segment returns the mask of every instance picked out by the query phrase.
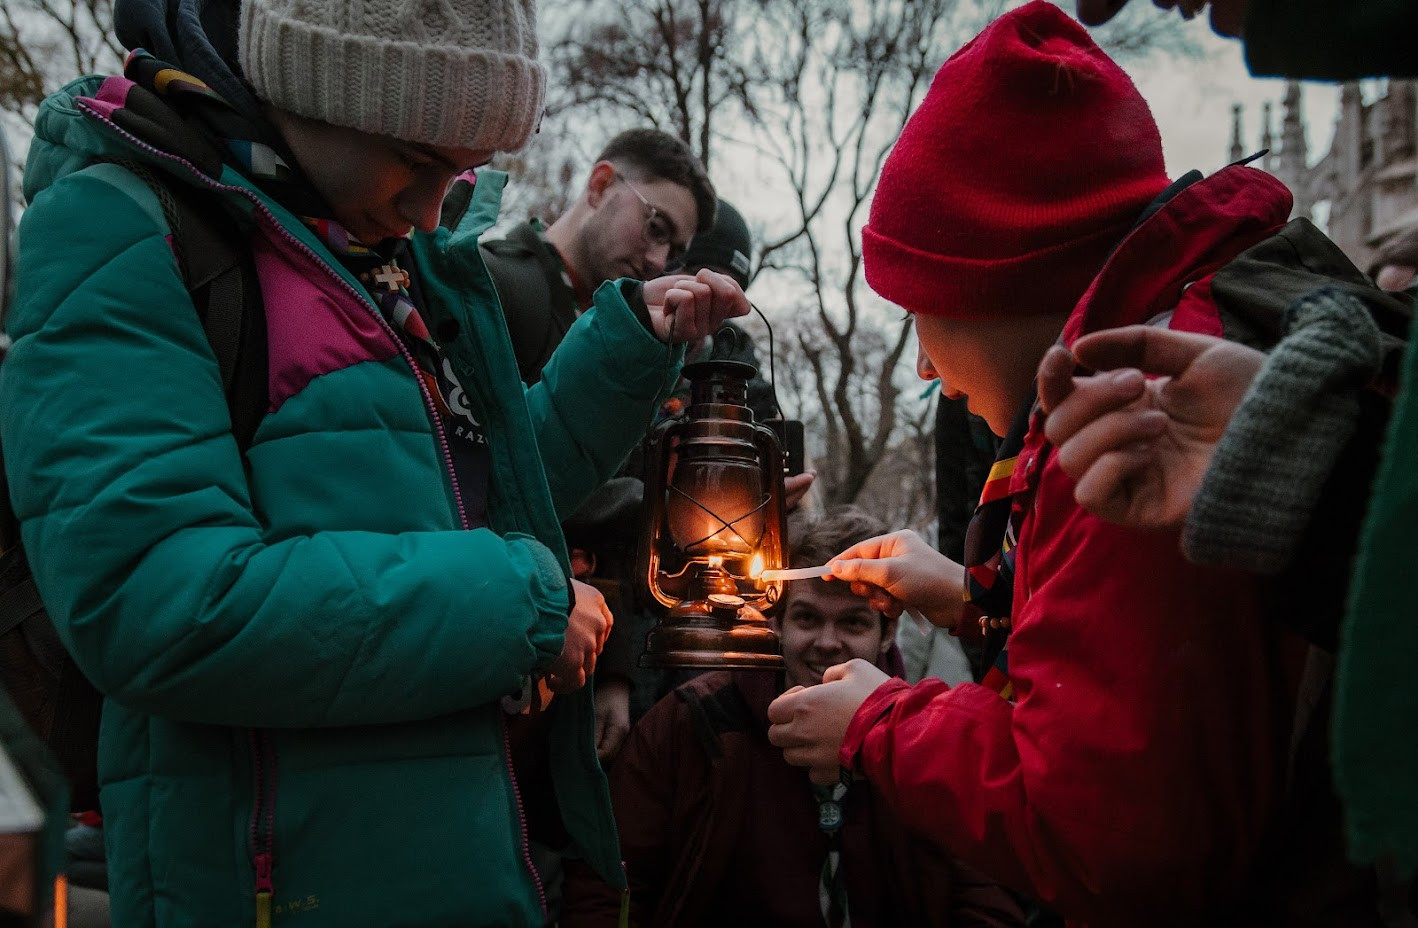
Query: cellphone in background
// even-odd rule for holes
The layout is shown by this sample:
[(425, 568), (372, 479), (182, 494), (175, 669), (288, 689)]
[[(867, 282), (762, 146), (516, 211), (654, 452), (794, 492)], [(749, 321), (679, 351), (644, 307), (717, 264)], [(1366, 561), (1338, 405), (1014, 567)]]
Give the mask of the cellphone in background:
[(804, 424), (799, 420), (791, 420), (775, 418), (766, 420), (764, 424), (771, 428), (777, 435), (785, 455), (786, 476), (795, 476), (804, 472)]

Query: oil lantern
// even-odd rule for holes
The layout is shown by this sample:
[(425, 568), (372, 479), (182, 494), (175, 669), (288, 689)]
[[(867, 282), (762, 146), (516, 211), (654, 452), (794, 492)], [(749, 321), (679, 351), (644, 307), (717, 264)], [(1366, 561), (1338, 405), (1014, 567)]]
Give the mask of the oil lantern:
[(760, 582), (762, 570), (786, 567), (786, 514), (784, 504), (784, 456), (776, 432), (756, 421), (746, 402), (747, 382), (757, 372), (752, 365), (726, 359), (687, 364), (683, 373), (690, 382), (690, 403), (682, 417), (660, 424), (648, 439), (645, 521), (639, 561), (651, 595), (664, 613), (647, 638), (641, 665), (653, 667), (776, 668), (783, 666), (779, 639), (764, 617), (782, 595), (782, 581)]

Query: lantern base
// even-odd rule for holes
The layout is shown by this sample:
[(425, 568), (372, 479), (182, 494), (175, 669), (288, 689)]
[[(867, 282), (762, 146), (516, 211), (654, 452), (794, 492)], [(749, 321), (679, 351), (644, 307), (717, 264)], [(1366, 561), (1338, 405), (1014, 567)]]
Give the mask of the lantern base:
[(733, 621), (728, 623), (708, 622), (698, 618), (677, 620), (672, 616), (665, 619), (646, 636), (646, 649), (639, 662), (642, 667), (661, 668), (780, 669), (784, 666), (779, 636), (763, 620)]

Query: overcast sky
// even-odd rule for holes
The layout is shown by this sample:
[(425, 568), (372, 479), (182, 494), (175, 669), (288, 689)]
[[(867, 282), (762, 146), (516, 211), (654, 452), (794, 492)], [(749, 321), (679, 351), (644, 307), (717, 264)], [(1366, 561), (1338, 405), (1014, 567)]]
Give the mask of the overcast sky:
[[(1240, 42), (1217, 37), (1202, 19), (1184, 25), (1176, 13), (1169, 13), (1201, 45), (1203, 56), (1194, 60), (1160, 56), (1127, 68), (1151, 106), (1161, 131), (1169, 174), (1175, 176), (1193, 168), (1209, 173), (1225, 165), (1229, 154), (1232, 103), (1243, 103), (1243, 141), (1248, 153), (1259, 147), (1262, 102), (1274, 101), (1273, 125), (1278, 135), (1281, 114), (1280, 103), (1286, 85), (1283, 80), (1251, 78), (1246, 71)], [(1337, 113), (1337, 86), (1307, 81), (1303, 87), (1311, 161), (1316, 160), (1328, 147)]]

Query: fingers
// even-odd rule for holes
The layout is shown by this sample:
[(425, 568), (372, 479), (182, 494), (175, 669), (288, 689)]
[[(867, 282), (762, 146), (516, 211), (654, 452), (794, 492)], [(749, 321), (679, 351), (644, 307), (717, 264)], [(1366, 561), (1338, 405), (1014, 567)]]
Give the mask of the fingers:
[(790, 512), (796, 509), (812, 486), (816, 476), (816, 472), (812, 470), (806, 470), (802, 473), (786, 478), (784, 482), (784, 508)]
[(832, 558), (831, 562), (878, 559), (888, 556), (900, 546), (907, 542), (906, 536), (915, 534), (908, 531), (899, 531), (868, 539), (857, 543)]
[(898, 618), (904, 606), (901, 602), (881, 587), (871, 583), (859, 580), (850, 582), (851, 593), (867, 600), (870, 607), (875, 610), (886, 614), (891, 618)]
[(1037, 374), (1038, 396), (1044, 412), (1049, 415), (1072, 392), (1076, 362), (1072, 354), (1066, 348), (1057, 345), (1050, 347), (1041, 361)]
[(792, 719), (797, 707), (797, 696), (806, 689), (801, 686), (794, 686), (786, 691), (774, 700), (769, 706), (768, 715), (770, 722), (777, 724), (787, 723)]
[[(613, 626), (614, 617), (602, 593), (593, 586), (578, 580), (571, 579), (574, 601), (572, 626), (583, 626), (588, 634), (595, 653), (599, 653), (603, 648)], [(573, 634), (573, 627), (568, 627), (568, 635)]]
[(721, 314), (714, 322), (714, 329), (725, 319), (746, 315), (750, 310), (747, 298), (737, 281), (727, 275), (705, 268), (700, 270), (696, 276), (696, 280), (709, 286), (712, 292), (714, 304)]
[(847, 662), (829, 667), (824, 671), (823, 678), (824, 683), (834, 682), (842, 679), (856, 671), (855, 665), (862, 659), (857, 658)]
[(1075, 488), (1075, 499), (1081, 506), (1108, 521), (1124, 524), (1133, 505), (1137, 485), (1148, 467), (1152, 466), (1155, 450), (1151, 444), (1139, 444), (1104, 454), (1078, 479)]
[(602, 598), (600, 605), (600, 613), (603, 622), (595, 650), (598, 655), (603, 650), (605, 645), (614, 626), (614, 616), (609, 607)]
[(1211, 336), (1140, 325), (1135, 325), (1093, 333), (1080, 337), (1071, 348), (1079, 363), (1098, 371), (1127, 367), (1136, 368), (1146, 373), (1173, 376), (1181, 374), (1196, 357), (1223, 340)]
[(628, 725), (622, 723), (617, 719), (609, 715), (604, 716), (598, 714), (596, 720), (597, 755), (600, 760), (604, 761), (616, 754), (628, 733)]
[(1098, 418), (1135, 402), (1142, 396), (1146, 388), (1146, 381), (1141, 373), (1133, 368), (1120, 371), (1099, 373), (1089, 377), (1070, 377), (1069, 395), (1054, 404), (1045, 422), (1045, 434), (1054, 445), (1060, 445), (1072, 438), (1075, 434)]
[(644, 281), (642, 293), (646, 303), (651, 307), (663, 307), (666, 293), (683, 283), (696, 279), (690, 275), (678, 274), (670, 274)]
[(1110, 19), (1128, 0), (1077, 0), (1077, 12), (1079, 20), (1089, 27), (1100, 25)]
[(555, 693), (562, 695), (581, 689), (586, 684), (587, 674), (583, 668), (578, 668), (574, 671), (565, 674), (558, 672), (549, 672), (546, 678), (548, 687)]
[[(693, 277), (679, 276), (663, 294), (663, 314), (666, 320), (664, 337), (670, 342), (687, 341), (713, 334), (725, 319), (743, 315), (749, 311), (749, 304), (737, 282), (724, 275), (705, 269)], [(651, 303), (653, 292), (646, 290), (647, 305)]]
[[(1083, 426), (1073, 437), (1059, 444), (1057, 450), (1058, 462), (1065, 472), (1077, 481), (1105, 454), (1121, 451), (1153, 441), (1164, 433), (1168, 424), (1168, 414), (1159, 410), (1136, 407), (1107, 413)], [(1051, 430), (1046, 424), (1046, 435)]]

